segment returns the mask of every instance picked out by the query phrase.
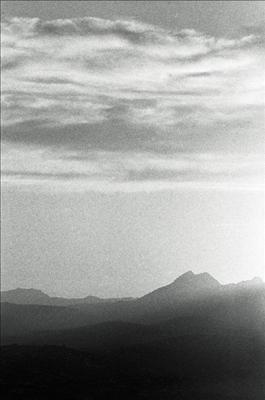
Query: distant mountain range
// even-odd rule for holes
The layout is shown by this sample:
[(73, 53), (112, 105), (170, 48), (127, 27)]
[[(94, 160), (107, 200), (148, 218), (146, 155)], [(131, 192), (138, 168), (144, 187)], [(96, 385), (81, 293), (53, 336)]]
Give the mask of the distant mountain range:
[(30, 289), (20, 288), (1, 292), (1, 302), (7, 302), (15, 304), (32, 304), (45, 305), (64, 306), (68, 306), (82, 303), (87, 304), (93, 304), (103, 302), (126, 301), (133, 299), (129, 297), (125, 298), (107, 298), (105, 299), (90, 295), (83, 298), (69, 298), (55, 297), (51, 297), (43, 292), (43, 291), (31, 288)]
[[(265, 285), (262, 280), (257, 278), (237, 284), (222, 285), (208, 273), (196, 274), (190, 271), (182, 275), (169, 285), (160, 288), (138, 299), (115, 299), (104, 300), (89, 296), (83, 299), (70, 299), (52, 298), (40, 291), (32, 289), (18, 289), (1, 293), (2, 339), (23, 335), (24, 336), (39, 331), (54, 331), (79, 328), (107, 322), (121, 321), (122, 323), (147, 324), (160, 324), (171, 320), (170, 326), (176, 325), (174, 321), (179, 323), (179, 332), (185, 332), (189, 325), (189, 329), (210, 330), (223, 326), (227, 328), (245, 327), (262, 329), (264, 321), (265, 299)], [(77, 334), (71, 331), (69, 336)]]
[[(188, 271), (180, 276), (170, 284), (159, 288), (141, 297), (141, 302), (152, 301), (156, 301), (159, 303), (167, 302), (179, 300), (181, 301), (185, 298), (189, 298), (197, 296), (201, 293), (209, 292), (226, 287), (226, 288), (248, 286), (254, 286), (264, 285), (263, 281), (257, 277), (249, 281), (245, 281), (238, 284), (221, 285), (219, 282), (208, 273), (203, 273), (195, 274), (191, 271)], [(89, 295), (83, 298), (74, 298), (52, 297), (37, 289), (16, 288), (16, 289), (1, 292), (1, 296), (0, 301), (15, 304), (31, 304), (57, 306), (68, 306), (84, 304), (111, 303), (121, 301), (131, 301), (136, 299), (131, 297), (117, 298), (102, 298), (95, 296)]]
[(108, 398), (127, 399), (171, 400), (179, 398), (186, 400), (196, 399), (211, 400), (264, 400), (265, 391), (265, 284), (258, 278), (237, 284), (222, 285), (207, 273), (195, 274), (189, 270), (170, 284), (153, 291), (138, 299), (104, 299), (100, 299), (89, 296), (83, 299), (67, 299), (53, 298), (40, 291), (32, 289), (18, 289), (2, 293), (1, 312), (1, 356), (2, 370), (0, 383), (5, 399), (29, 399), (64, 398), (75, 400), (90, 398), (101, 400)]
[(184, 300), (193, 298), (208, 293), (215, 291), (221, 288), (222, 286), (217, 280), (207, 273), (194, 274), (192, 271), (188, 271), (179, 277), (168, 285), (159, 288), (149, 293), (142, 297), (140, 301), (143, 303), (149, 302), (152, 303), (157, 303), (158, 306), (172, 302), (174, 303), (179, 302), (183, 302)]

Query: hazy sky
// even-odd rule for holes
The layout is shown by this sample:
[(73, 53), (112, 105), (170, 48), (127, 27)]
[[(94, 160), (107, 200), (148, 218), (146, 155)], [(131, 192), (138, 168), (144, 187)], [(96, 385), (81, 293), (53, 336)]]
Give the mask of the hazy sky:
[(207, 271), (223, 282), (236, 281), (264, 275), (264, 45), (265, 2), (161, 2), (3, 1), (2, 6), (2, 85), (2, 289), (17, 287), (34, 287), (59, 295), (80, 296), (90, 294), (105, 296), (139, 295), (169, 282), (188, 269), (196, 272)]

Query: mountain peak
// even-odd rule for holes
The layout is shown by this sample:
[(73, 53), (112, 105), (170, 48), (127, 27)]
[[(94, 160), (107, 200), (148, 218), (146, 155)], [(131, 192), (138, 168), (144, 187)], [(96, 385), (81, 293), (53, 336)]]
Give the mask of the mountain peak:
[(217, 287), (221, 285), (216, 279), (212, 277), (209, 273), (205, 272), (203, 273), (195, 274), (191, 271), (188, 271), (180, 276), (171, 284), (172, 286), (183, 287), (199, 287), (197, 288), (204, 287)]
[(250, 280), (244, 281), (238, 283), (238, 286), (245, 287), (257, 287), (265, 285), (265, 284), (261, 277), (255, 277)]
[(19, 288), (12, 289), (6, 292), (10, 292), (25, 293), (34, 293), (38, 294), (47, 295), (44, 292), (38, 289), (30, 288), (23, 288), (17, 287)]
[(189, 278), (187, 279), (194, 277), (195, 275), (192, 270), (190, 270), (186, 272), (181, 275), (177, 278), (176, 277), (175, 281), (180, 279), (184, 279)]
[(49, 296), (42, 291), (38, 289), (30, 288), (21, 288), (19, 287), (17, 288), (5, 291), (2, 292), (2, 294), (18, 295), (21, 296), (28, 296), (32, 295), (39, 296), (43, 296), (47, 297)]
[(48, 295), (38, 289), (28, 288), (30, 289), (24, 288), (17, 288), (10, 290), (1, 292), (1, 302), (8, 302), (18, 304), (46, 304), (49, 299), (50, 299)]
[(193, 296), (210, 291), (220, 287), (222, 285), (208, 273), (195, 274), (190, 270), (180, 276), (171, 283), (165, 286), (161, 287), (146, 295), (140, 299), (148, 299), (156, 302), (157, 303), (162, 302), (173, 301), (177, 300), (182, 301)]
[(195, 275), (193, 272), (194, 271), (189, 270), (178, 277), (172, 282), (172, 284), (177, 283), (186, 283), (192, 281), (194, 279)]
[(264, 284), (264, 282), (261, 277), (255, 276), (257, 277), (255, 277), (248, 282), (250, 282), (255, 285), (258, 284), (256, 285)]

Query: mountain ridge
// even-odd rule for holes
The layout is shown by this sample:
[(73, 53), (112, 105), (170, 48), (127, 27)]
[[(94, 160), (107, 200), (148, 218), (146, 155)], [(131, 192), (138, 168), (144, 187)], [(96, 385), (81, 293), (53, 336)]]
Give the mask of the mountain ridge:
[[(15, 336), (34, 335), (38, 331), (53, 331), (68, 330), (74, 328), (80, 328), (85, 329), (84, 340), (88, 340), (85, 326), (111, 322), (110, 332), (113, 332), (113, 321), (119, 321), (123, 323), (150, 324), (169, 324), (169, 331), (185, 335), (192, 331), (203, 333), (213, 331), (219, 331), (226, 332), (228, 328), (232, 330), (237, 329), (246, 331), (255, 328), (259, 332), (263, 332), (265, 328), (265, 284), (256, 279), (236, 285), (222, 285), (208, 274), (195, 274), (188, 272), (170, 284), (133, 301), (100, 302), (88, 304), (84, 303), (67, 306), (42, 305), (34, 304), (17, 304), (5, 302), (1, 302), (1, 314), (2, 324), (1, 329), (2, 339)], [(79, 340), (79, 331), (62, 333), (67, 340), (75, 337)], [(114, 331), (124, 332), (123, 325), (117, 330), (117, 322)], [(128, 333), (124, 333), (125, 340)], [(58, 341), (62, 340), (60, 334)], [(96, 334), (94, 339), (98, 340)]]
[(189, 297), (194, 294), (197, 295), (201, 292), (217, 290), (221, 288), (253, 286), (265, 285), (264, 281), (259, 277), (255, 277), (250, 280), (248, 280), (236, 283), (232, 283), (223, 285), (210, 274), (208, 272), (204, 272), (196, 274), (191, 270), (190, 270), (182, 274), (169, 284), (160, 287), (138, 298), (131, 297), (113, 298), (102, 298), (91, 294), (81, 298), (68, 298), (56, 296), (50, 296), (41, 290), (32, 288), (18, 288), (5, 291), (1, 291), (1, 303), (5, 302), (15, 304), (35, 304), (42, 305), (69, 306), (83, 304), (110, 303), (126, 301), (144, 301), (158, 297), (158, 301), (176, 300), (179, 295), (181, 296)]
[(126, 301), (134, 299), (130, 297), (118, 298), (101, 298), (97, 296), (90, 295), (80, 298), (68, 298), (56, 296), (50, 296), (45, 293), (41, 290), (32, 288), (16, 288), (9, 290), (5, 291), (1, 291), (1, 302), (7, 302), (17, 304), (34, 304), (45, 305), (64, 306), (68, 306), (83, 303), (91, 304), (107, 302)]

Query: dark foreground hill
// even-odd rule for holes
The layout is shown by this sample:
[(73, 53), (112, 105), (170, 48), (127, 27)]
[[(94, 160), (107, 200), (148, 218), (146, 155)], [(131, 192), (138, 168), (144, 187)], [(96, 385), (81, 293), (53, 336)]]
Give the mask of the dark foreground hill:
[(29, 346), (6, 346), (1, 349), (1, 391), (4, 399), (13, 400), (25, 399), (30, 400), (59, 399), (78, 400), (93, 399), (97, 400), (109, 398), (127, 400), (127, 399), (188, 400), (263, 400), (265, 392), (265, 358), (264, 345), (259, 338), (252, 336), (239, 334), (235, 336), (207, 336), (191, 335), (148, 344), (123, 347), (118, 350), (104, 353), (98, 352), (90, 353), (77, 351), (63, 347), (47, 346), (43, 347)]

